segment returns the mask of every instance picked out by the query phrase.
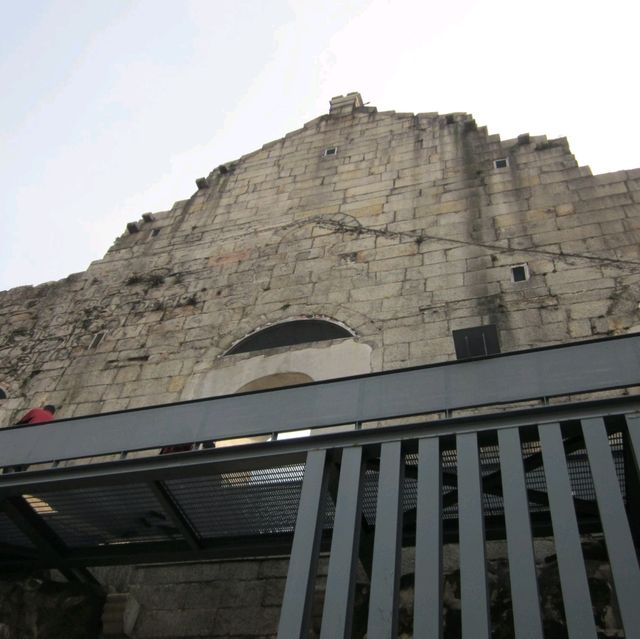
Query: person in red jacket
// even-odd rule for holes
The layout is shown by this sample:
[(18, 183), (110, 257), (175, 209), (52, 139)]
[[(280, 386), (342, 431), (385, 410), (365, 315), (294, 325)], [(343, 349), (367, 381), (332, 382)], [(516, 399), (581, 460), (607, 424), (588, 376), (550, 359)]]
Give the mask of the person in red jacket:
[[(53, 420), (56, 410), (55, 406), (51, 405), (45, 405), (44, 407), (31, 409), (21, 417), (17, 424), (32, 424), (45, 423)], [(22, 464), (9, 467), (5, 467), (3, 470), (3, 474), (22, 472), (28, 469), (28, 464)]]
[(30, 410), (21, 417), (17, 424), (33, 424), (49, 422), (53, 420), (56, 410), (55, 406), (51, 405), (46, 405), (42, 408), (34, 408)]

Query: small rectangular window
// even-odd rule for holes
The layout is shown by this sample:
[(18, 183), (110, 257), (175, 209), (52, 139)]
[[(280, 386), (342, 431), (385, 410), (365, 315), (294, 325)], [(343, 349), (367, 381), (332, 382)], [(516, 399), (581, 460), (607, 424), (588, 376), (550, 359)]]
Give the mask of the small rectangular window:
[(102, 331), (95, 334), (89, 346), (89, 349), (93, 349), (97, 348), (102, 341), (106, 334), (106, 331)]
[(337, 147), (328, 147), (330, 148), (326, 148), (324, 152), (324, 156), (332, 156), (337, 154)]
[(494, 167), (497, 169), (505, 168), (508, 167), (508, 158), (500, 158), (495, 160), (494, 161)]
[(525, 262), (525, 264), (516, 265), (511, 267), (512, 281), (517, 282), (527, 281), (529, 278), (529, 271), (528, 266)]
[(466, 359), (485, 356), (500, 353), (497, 330), (495, 325), (485, 325), (466, 329), (454, 330), (452, 334), (454, 341), (457, 359), (461, 360)]

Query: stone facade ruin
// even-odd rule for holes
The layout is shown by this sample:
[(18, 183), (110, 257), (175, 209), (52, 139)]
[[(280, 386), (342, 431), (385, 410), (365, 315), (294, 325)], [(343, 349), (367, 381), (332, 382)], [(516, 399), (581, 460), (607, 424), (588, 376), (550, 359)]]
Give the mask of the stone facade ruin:
[[(501, 353), (640, 331), (640, 169), (597, 175), (576, 163), (566, 140), (524, 134), (508, 141), (486, 131), (468, 114), (378, 112), (354, 93), (332, 99), (329, 113), (237, 160), (225, 163), (197, 182), (197, 190), (189, 199), (130, 223), (103, 259), (64, 280), (0, 292), (0, 387), (7, 397), (0, 400), (0, 425), (11, 426), (28, 407), (50, 403), (58, 406), (61, 419), (457, 359), (454, 331), (493, 326)], [(134, 593), (141, 609), (132, 636), (147, 639), (163, 637), (274, 637), (287, 560), (274, 559), (103, 572), (113, 591)], [(228, 353), (246, 337), (277, 324), (307, 319), (323, 320), (344, 329), (348, 336), (238, 353)]]

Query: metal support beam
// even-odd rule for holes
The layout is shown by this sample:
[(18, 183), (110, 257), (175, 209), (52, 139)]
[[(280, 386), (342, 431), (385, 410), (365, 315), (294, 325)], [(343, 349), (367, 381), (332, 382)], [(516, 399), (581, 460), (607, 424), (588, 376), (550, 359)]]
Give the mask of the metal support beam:
[[(311, 441), (314, 448), (328, 449), (352, 445), (377, 446), (389, 441), (412, 440), (427, 436), (453, 435), (471, 430), (479, 432), (488, 430), (585, 418), (607, 414), (621, 414), (640, 411), (639, 398), (624, 397), (487, 415), (474, 416), (380, 428), (338, 432), (314, 437), (283, 440), (171, 455), (151, 456), (112, 462), (0, 475), (0, 497), (43, 490), (62, 490), (102, 484), (127, 484), (133, 481), (165, 480), (188, 476), (209, 475), (214, 465), (217, 473), (240, 472), (272, 466), (276, 457), (278, 465), (292, 465), (303, 463)], [(448, 504), (446, 494), (443, 509)]]
[(640, 473), (640, 414), (634, 414), (627, 419), (629, 435), (629, 439), (631, 444), (631, 449), (634, 461), (635, 461), (636, 468)]
[(180, 532), (192, 549), (198, 551), (202, 546), (196, 533), (193, 527), (177, 506), (169, 491), (161, 481), (149, 482), (149, 487), (160, 504), (164, 512)]
[(476, 432), (457, 435), (459, 512), (459, 538), (461, 583), (462, 629), (463, 636), (478, 639), (489, 639), (491, 634), (485, 549), (483, 509), (478, 444)]
[(70, 581), (79, 581), (95, 585), (97, 582), (91, 573), (84, 567), (71, 567), (67, 565), (64, 555), (65, 545), (59, 538), (42, 520), (33, 510), (23, 496), (6, 499), (2, 504), (2, 509), (13, 522), (31, 541), (48, 564), (56, 568)]
[(443, 594), (442, 551), (442, 470), (439, 438), (427, 438), (419, 440), (418, 487), (416, 517), (414, 623), (414, 636), (429, 639), (441, 639), (443, 630), (442, 626)]
[(309, 452), (305, 469), (293, 543), (278, 630), (278, 639), (302, 639), (308, 636), (312, 598), (315, 580), (318, 555), (322, 530), (328, 480), (326, 451), (322, 450), (318, 451), (314, 450)]
[(640, 414), (627, 417), (627, 427), (623, 432), (626, 493), (626, 508), (635, 545), (640, 549), (640, 426)]
[(539, 432), (549, 496), (550, 509), (568, 632), (570, 639), (597, 639), (586, 572), (575, 511), (572, 500), (572, 492), (561, 432), (559, 424), (549, 424), (540, 427)]
[(640, 335), (628, 335), (615, 338), (512, 353), (478, 359), (321, 382), (280, 389), (213, 398), (40, 424), (0, 429), (0, 467), (88, 457), (188, 443), (236, 437), (240, 432), (244, 437), (363, 422), (485, 405), (516, 402), (536, 398), (637, 385), (640, 380), (637, 363), (640, 358)]
[(501, 474), (507, 480), (502, 482), (509, 566), (515, 635), (516, 639), (543, 639), (543, 633), (531, 528), (520, 438), (518, 429), (504, 429), (498, 432)]
[(357, 551), (361, 519), (361, 498), (364, 471), (361, 446), (344, 449), (342, 456), (339, 487), (337, 496), (335, 516), (321, 628), (321, 639), (349, 639), (351, 634), (353, 603), (358, 555)]
[(367, 634), (368, 639), (386, 639), (397, 636), (398, 618), (398, 608), (397, 604), (400, 574), (400, 566), (402, 518), (402, 508), (404, 465), (401, 442), (391, 442), (383, 445), (381, 449), (374, 548)]
[(640, 570), (618, 482), (604, 422), (600, 417), (583, 421), (583, 431), (604, 534), (621, 617), (627, 639), (640, 639), (640, 608), (638, 601), (640, 594)]

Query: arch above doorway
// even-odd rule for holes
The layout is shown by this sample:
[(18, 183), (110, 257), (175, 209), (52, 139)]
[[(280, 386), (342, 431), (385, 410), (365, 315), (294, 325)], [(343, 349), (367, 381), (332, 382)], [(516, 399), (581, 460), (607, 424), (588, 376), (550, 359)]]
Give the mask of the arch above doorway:
[(319, 318), (306, 318), (285, 321), (254, 331), (233, 345), (224, 355), (230, 355), (257, 351), (280, 347), (345, 338), (353, 338), (354, 334), (343, 326), (335, 322)]

